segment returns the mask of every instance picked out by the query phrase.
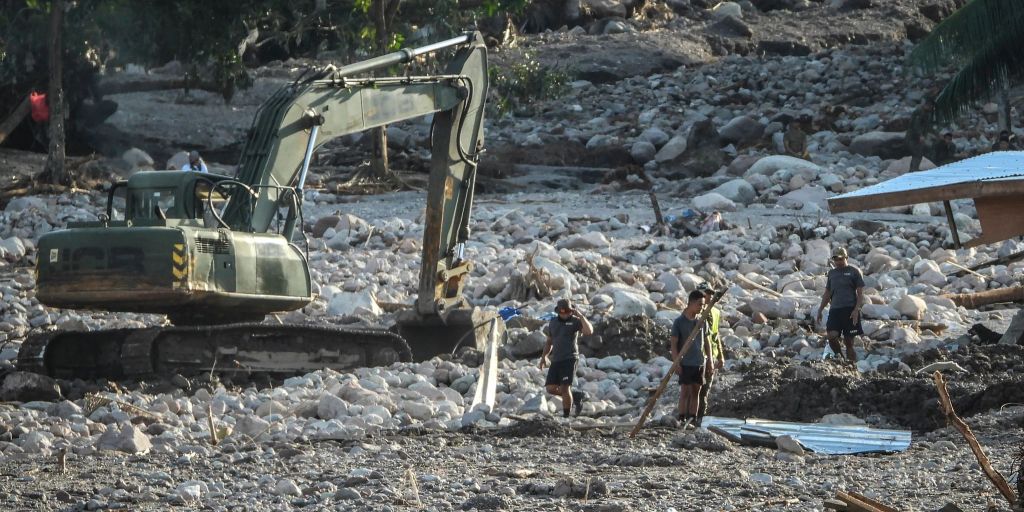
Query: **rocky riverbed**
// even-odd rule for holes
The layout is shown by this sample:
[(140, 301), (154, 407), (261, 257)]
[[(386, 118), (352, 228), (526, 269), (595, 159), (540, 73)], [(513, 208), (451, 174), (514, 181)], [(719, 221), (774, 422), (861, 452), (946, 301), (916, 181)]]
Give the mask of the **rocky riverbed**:
[[(522, 38), (520, 49), (497, 51), (497, 61), (536, 51), (543, 63), (573, 57), (578, 68), (565, 96), (487, 122), (488, 146), (466, 255), (476, 263), (466, 294), (472, 304), (485, 309), (520, 308), (503, 345), (495, 407), (471, 409), (477, 379), (476, 354), (339, 373), (325, 370), (272, 383), (191, 374), (154, 382), (35, 381), (12, 370), (19, 346), (29, 331), (137, 327), (163, 323), (160, 317), (45, 308), (34, 298), (35, 243), (42, 234), (80, 220), (95, 220), (107, 205), (103, 190), (14, 198), (0, 212), (0, 422), (0, 507), (11, 510), (104, 509), (319, 510), (817, 510), (840, 489), (859, 491), (904, 510), (936, 510), (949, 501), (975, 511), (1001, 502), (960, 437), (941, 419), (927, 365), (944, 361), (955, 406), (967, 419), (1003, 475), (1013, 475), (1024, 423), (1020, 346), (995, 344), (972, 325), (1003, 332), (1018, 308), (963, 309), (945, 295), (1019, 285), (1024, 262), (994, 265), (972, 274), (959, 269), (1024, 250), (1019, 240), (955, 251), (939, 204), (860, 214), (829, 215), (825, 198), (903, 174), (910, 166), (901, 142), (912, 110), (945, 76), (919, 77), (903, 70), (910, 42), (948, 12), (951, 2), (794, 2), (653, 2), (656, 12)], [(414, 191), (350, 196), (335, 186), (365, 155), (365, 141), (350, 136), (322, 147), (303, 209), (316, 300), (302, 310), (278, 315), (285, 322), (387, 327), (401, 305), (412, 304), (418, 280), (424, 194)], [(724, 289), (722, 334), (728, 361), (712, 396), (711, 414), (812, 422), (834, 414), (873, 426), (913, 430), (911, 449), (890, 455), (830, 456), (734, 445), (706, 430), (683, 432), (671, 426), (677, 390), (673, 384), (640, 437), (625, 434), (666, 369), (667, 332), (689, 292), (705, 280)], [(167, 93), (123, 95), (120, 110), (100, 132), (146, 149), (121, 150), (87, 164), (92, 171), (124, 174), (155, 166), (182, 148), (224, 151), (239, 139), (257, 105), (301, 65), (293, 61), (263, 68), (254, 88), (239, 95), (231, 106), (197, 92), (188, 102)], [(541, 320), (561, 297), (570, 297), (595, 324), (596, 334), (583, 339), (579, 385), (591, 395), (579, 419), (561, 420), (559, 400), (545, 396), (536, 362), (543, 343)], [(866, 275), (865, 329), (854, 368), (823, 360), (822, 326), (813, 321), (832, 249), (841, 245)], [(964, 155), (987, 150), (997, 129), (997, 109), (987, 104), (947, 127)], [(429, 120), (389, 126), (394, 163), (412, 170), (426, 163)], [(807, 159), (782, 155), (784, 124), (803, 115), (812, 119)], [(953, 212), (965, 240), (981, 229), (971, 201), (953, 201)], [(42, 160), (4, 153), (22, 175)], [(655, 193), (670, 226), (656, 227), (649, 189)], [(715, 210), (722, 220), (692, 233)], [(648, 63), (638, 51), (662, 51)], [(622, 63), (601, 57), (621, 49)]]

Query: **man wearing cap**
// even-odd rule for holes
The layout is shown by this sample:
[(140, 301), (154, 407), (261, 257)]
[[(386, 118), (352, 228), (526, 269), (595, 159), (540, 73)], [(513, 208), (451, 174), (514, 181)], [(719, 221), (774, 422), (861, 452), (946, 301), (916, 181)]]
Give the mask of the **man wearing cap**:
[(860, 314), (863, 303), (863, 295), (864, 281), (861, 271), (848, 263), (848, 255), (845, 248), (840, 247), (834, 250), (832, 257), (834, 267), (828, 272), (825, 290), (817, 314), (817, 323), (821, 322), (824, 307), (830, 306), (826, 327), (828, 344), (837, 356), (842, 353), (837, 339), (842, 335), (845, 341), (847, 362), (851, 364), (857, 362), (854, 347), (855, 336), (863, 333), (860, 320)]
[(557, 316), (551, 320), (545, 330), (547, 337), (545, 347), (539, 365), (541, 371), (545, 368), (549, 355), (552, 361), (546, 377), (545, 385), (548, 393), (562, 397), (563, 416), (568, 417), (573, 407), (576, 416), (580, 414), (583, 402), (588, 398), (583, 391), (570, 391), (574, 381), (577, 362), (579, 357), (578, 344), (579, 334), (590, 336), (593, 332), (592, 324), (576, 310), (568, 299), (560, 299), (556, 306)]
[(201, 157), (198, 151), (191, 151), (189, 154), (189, 162), (183, 166), (181, 170), (184, 171), (208, 173), (208, 169), (205, 163)]
[[(700, 390), (698, 404), (697, 418), (695, 424), (699, 426), (708, 409), (708, 398), (715, 373), (725, 366), (724, 352), (719, 332), (721, 311), (712, 305), (706, 327), (707, 336), (710, 348), (712, 364), (705, 369), (705, 381)], [(701, 282), (697, 289), (703, 293), (707, 302), (711, 301), (715, 291), (705, 282)]]

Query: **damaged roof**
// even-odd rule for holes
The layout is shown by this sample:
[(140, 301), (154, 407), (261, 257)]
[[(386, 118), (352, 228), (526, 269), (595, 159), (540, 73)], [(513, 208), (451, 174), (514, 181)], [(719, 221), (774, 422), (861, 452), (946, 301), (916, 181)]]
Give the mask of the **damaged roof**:
[(911, 431), (878, 429), (866, 426), (787, 422), (757, 419), (741, 419), (707, 416), (702, 423), (702, 427), (710, 429), (715, 428), (749, 444), (771, 445), (778, 436), (788, 435), (796, 439), (805, 448), (817, 453), (833, 455), (868, 453), (893, 453), (903, 451), (909, 448), (912, 435)]
[[(983, 234), (970, 242), (968, 246), (997, 242), (1024, 234), (1024, 223), (1018, 205), (1024, 197), (1024, 151), (1006, 151), (988, 153), (942, 166), (931, 170), (907, 173), (884, 182), (827, 199), (831, 213), (839, 213), (961, 199), (973, 199), (982, 225)], [(947, 216), (953, 230), (952, 213), (947, 204)]]

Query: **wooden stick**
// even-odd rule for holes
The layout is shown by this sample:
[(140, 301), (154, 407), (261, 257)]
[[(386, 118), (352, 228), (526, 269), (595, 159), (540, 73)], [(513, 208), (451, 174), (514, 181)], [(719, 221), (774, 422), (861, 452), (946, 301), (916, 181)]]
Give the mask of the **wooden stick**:
[(857, 512), (889, 512), (884, 509), (876, 507), (869, 503), (840, 490), (837, 494), (837, 498), (846, 503), (848, 511)]
[(725, 291), (724, 289), (715, 294), (710, 302), (706, 304), (701, 314), (698, 318), (698, 325), (689, 334), (677, 356), (674, 360), (672, 366), (663, 378), (654, 393), (649, 399), (647, 404), (636, 424), (628, 436), (633, 439), (641, 429), (655, 406), (659, 397), (663, 393), (669, 382), (678, 369), (683, 355), (687, 353), (704, 323), (709, 319), (712, 309), (724, 295)]
[(1017, 506), (1017, 496), (1000, 473), (992, 467), (980, 444), (968, 425), (956, 414), (950, 399), (943, 376), (937, 371), (932, 375), (938, 391), (941, 406), (948, 422), (958, 430), (968, 443), (985, 474), (1008, 501), (1011, 507)]
[(873, 499), (856, 492), (851, 491), (847, 493), (847, 495), (857, 499), (883, 511), (884, 512), (898, 512), (898, 510)]
[(759, 284), (747, 278), (741, 274), (736, 274), (736, 279), (743, 283), (765, 292), (775, 297), (782, 297), (783, 295), (779, 292)]
[(979, 277), (986, 280), (990, 279), (990, 278), (979, 273), (969, 268), (952, 261), (945, 262), (957, 268), (962, 269), (956, 274), (968, 273)]

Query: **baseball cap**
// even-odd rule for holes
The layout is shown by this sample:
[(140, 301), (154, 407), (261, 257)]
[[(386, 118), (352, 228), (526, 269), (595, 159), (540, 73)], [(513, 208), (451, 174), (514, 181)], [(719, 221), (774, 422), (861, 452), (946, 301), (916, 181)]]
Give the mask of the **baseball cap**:
[(556, 311), (565, 309), (568, 310), (572, 310), (572, 305), (570, 300), (566, 299), (560, 299), (556, 305)]
[(846, 249), (842, 247), (839, 247), (834, 250), (832, 254), (832, 258), (847, 258), (848, 254)]

